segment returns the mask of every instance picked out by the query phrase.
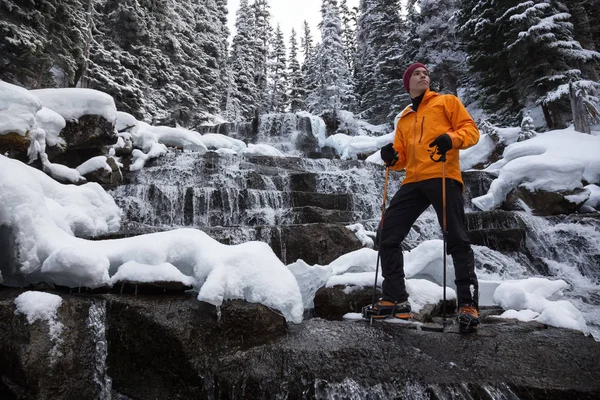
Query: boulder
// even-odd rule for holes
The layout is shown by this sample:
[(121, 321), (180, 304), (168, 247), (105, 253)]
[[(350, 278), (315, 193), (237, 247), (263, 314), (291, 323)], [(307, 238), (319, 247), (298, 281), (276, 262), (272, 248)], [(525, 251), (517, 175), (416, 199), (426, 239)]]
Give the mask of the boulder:
[(359, 249), (363, 247), (361, 243), (351, 231), (343, 226), (335, 224), (316, 224), (290, 225), (280, 226), (272, 229), (269, 244), (277, 256), (281, 259), (283, 263), (288, 264), (301, 259), (310, 264), (327, 265), (342, 255)]
[(66, 326), (62, 333), (61, 355), (53, 359), (49, 352), (55, 344), (50, 338), (46, 322), (28, 323), (22, 315), (14, 315), (14, 300), (21, 290), (0, 288), (0, 398), (73, 399), (121, 398), (149, 399), (214, 398), (274, 399), (283, 398), (444, 398), (449, 392), (456, 398), (507, 398), (591, 399), (600, 397), (600, 343), (578, 332), (543, 325), (495, 318), (496, 310), (482, 312), (482, 326), (477, 334), (459, 335), (456, 325), (450, 325), (445, 333), (417, 329), (413, 326), (385, 323), (368, 324), (361, 321), (335, 321), (315, 318), (287, 327), (283, 317), (263, 306), (239, 301), (226, 302), (218, 309), (189, 295), (61, 295), (63, 302), (58, 312), (58, 321)]
[(76, 121), (67, 121), (65, 128), (61, 131), (60, 136), (65, 140), (67, 149), (72, 150), (98, 148), (113, 145), (117, 142), (118, 136), (113, 124), (101, 116), (95, 115), (84, 115)]
[(96, 339), (89, 326), (90, 310), (93, 300), (81, 297), (72, 297), (61, 305), (58, 311), (58, 321), (64, 326), (56, 341), (51, 339), (48, 322), (39, 320), (30, 325), (23, 314), (15, 315), (14, 299), (20, 294), (20, 290), (4, 288), (0, 290), (0, 398), (39, 399), (71, 399), (75, 400), (100, 398), (102, 387), (96, 380), (98, 363)]
[[(545, 216), (576, 213), (583, 203), (587, 200), (586, 196), (581, 196), (582, 193), (585, 193), (585, 189), (576, 189), (572, 191), (563, 193), (551, 192), (542, 190), (530, 191), (524, 187), (520, 186), (509, 193), (502, 205), (502, 209), (510, 211), (516, 211), (524, 209), (520, 202), (525, 203), (532, 211), (534, 215)], [(576, 203), (567, 200), (566, 196), (573, 196), (572, 198), (581, 198), (581, 201)]]
[(31, 140), (29, 134), (22, 135), (15, 132), (8, 132), (10, 133), (0, 134), (0, 154), (6, 155), (11, 158), (15, 158), (24, 161), (28, 161), (27, 155), (27, 151), (30, 145)]

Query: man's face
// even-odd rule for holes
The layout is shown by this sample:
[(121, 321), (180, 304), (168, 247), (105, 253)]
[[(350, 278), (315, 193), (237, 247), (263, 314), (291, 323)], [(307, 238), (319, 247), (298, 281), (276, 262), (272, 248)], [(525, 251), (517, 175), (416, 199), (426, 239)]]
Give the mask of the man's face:
[(423, 94), (429, 87), (430, 82), (430, 78), (427, 70), (422, 67), (417, 67), (413, 72), (409, 82), (410, 94), (411, 98), (417, 97)]

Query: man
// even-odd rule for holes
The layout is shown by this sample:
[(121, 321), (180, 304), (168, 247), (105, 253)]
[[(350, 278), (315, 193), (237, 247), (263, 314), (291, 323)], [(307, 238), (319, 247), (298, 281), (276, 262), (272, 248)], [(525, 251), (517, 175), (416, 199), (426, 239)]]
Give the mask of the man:
[(401, 245), (415, 221), (432, 204), (442, 226), (442, 162), (434, 162), (445, 154), (446, 185), (447, 251), (454, 260), (459, 311), (458, 318), (461, 332), (475, 331), (479, 325), (478, 302), (478, 283), (474, 268), (474, 257), (464, 224), (463, 184), (459, 162), (459, 150), (474, 146), (479, 141), (479, 132), (475, 123), (459, 99), (452, 95), (442, 95), (430, 90), (430, 79), (427, 67), (419, 62), (409, 66), (403, 75), (404, 85), (412, 100), (412, 105), (405, 108), (397, 121), (394, 141), (381, 149), (381, 158), (391, 170), (406, 170), (406, 176), (399, 191), (395, 194), (385, 212), (380, 231), (380, 256), (384, 280), (382, 284), (383, 297), (373, 305), (366, 307), (365, 314), (378, 318), (394, 317), (408, 320), (411, 309), (406, 290)]

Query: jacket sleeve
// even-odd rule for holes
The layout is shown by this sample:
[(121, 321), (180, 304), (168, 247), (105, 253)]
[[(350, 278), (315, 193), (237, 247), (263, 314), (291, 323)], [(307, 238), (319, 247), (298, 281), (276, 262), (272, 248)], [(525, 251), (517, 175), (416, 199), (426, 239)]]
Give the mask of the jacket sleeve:
[(446, 95), (445, 110), (448, 118), (451, 123), (453, 130), (448, 133), (452, 140), (453, 148), (460, 149), (466, 149), (478, 143), (480, 136), (479, 131), (474, 121), (458, 97), (451, 95)]
[(393, 145), (394, 148), (398, 154), (398, 161), (389, 169), (396, 170), (401, 170), (405, 169), (406, 165), (406, 149), (404, 143), (402, 139), (402, 134), (399, 128), (398, 120), (396, 123), (396, 127)]

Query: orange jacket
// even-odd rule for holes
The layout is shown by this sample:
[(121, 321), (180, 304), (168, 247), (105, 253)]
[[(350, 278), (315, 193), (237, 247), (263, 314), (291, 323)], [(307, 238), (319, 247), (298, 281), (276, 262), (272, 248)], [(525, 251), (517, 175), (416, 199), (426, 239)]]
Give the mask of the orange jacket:
[[(409, 106), (404, 109), (397, 122), (393, 147), (398, 153), (398, 161), (390, 169), (397, 170), (406, 169), (406, 176), (403, 183), (407, 183), (442, 177), (442, 163), (431, 160), (430, 153), (435, 147), (430, 148), (429, 144), (442, 134), (446, 133), (452, 138), (452, 149), (447, 152), (446, 171), (446, 177), (462, 182), (459, 160), (459, 149), (465, 149), (477, 144), (480, 135), (477, 126), (459, 99), (452, 95), (443, 95), (427, 90), (416, 112)], [(436, 160), (440, 155), (435, 155)]]

